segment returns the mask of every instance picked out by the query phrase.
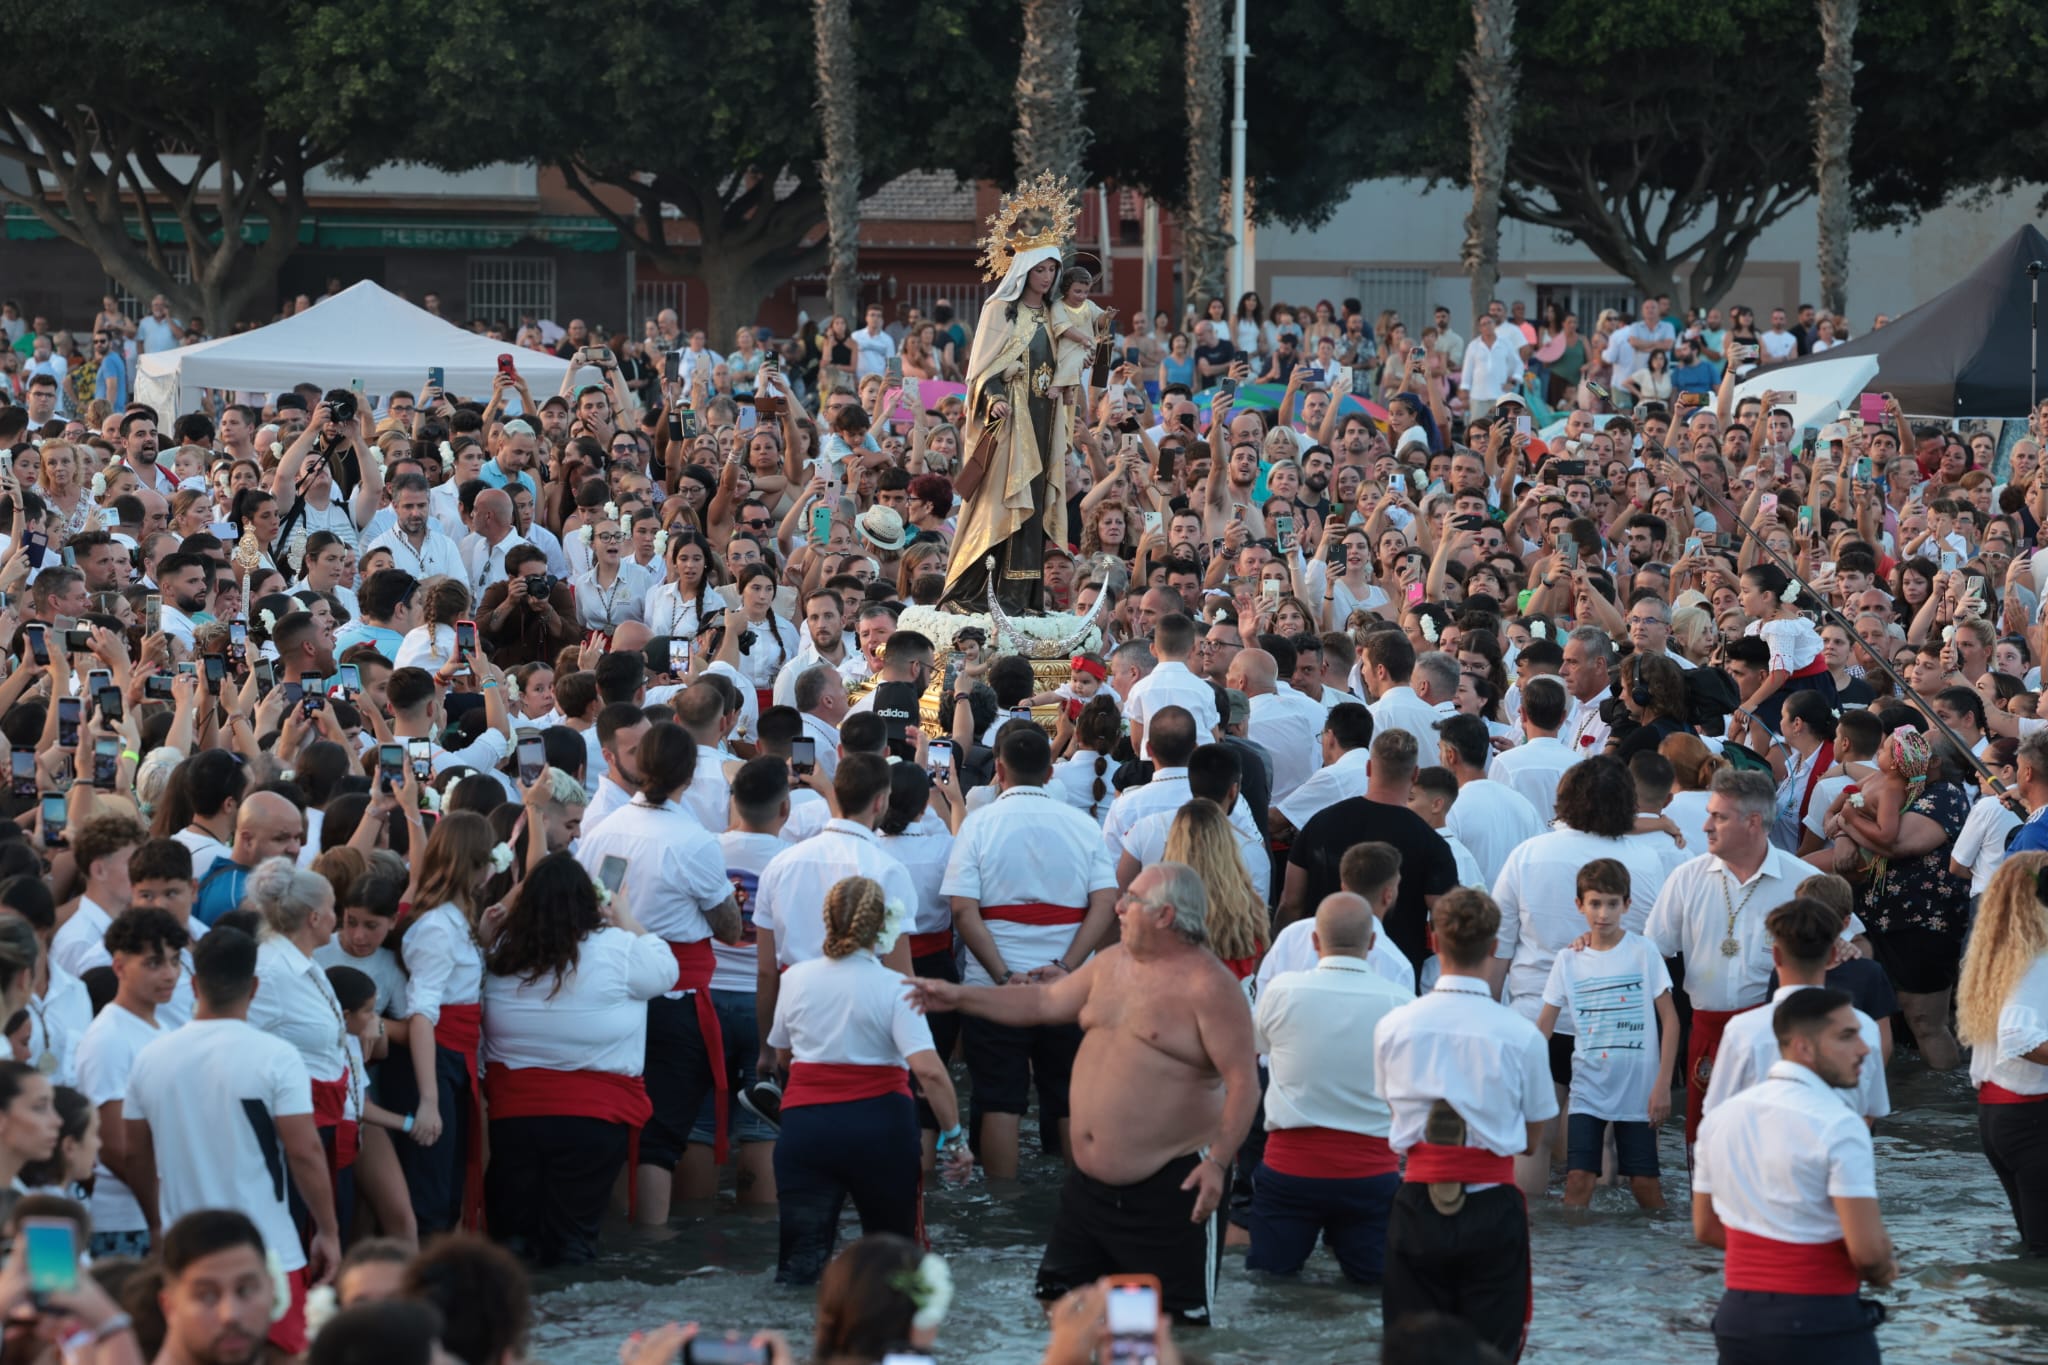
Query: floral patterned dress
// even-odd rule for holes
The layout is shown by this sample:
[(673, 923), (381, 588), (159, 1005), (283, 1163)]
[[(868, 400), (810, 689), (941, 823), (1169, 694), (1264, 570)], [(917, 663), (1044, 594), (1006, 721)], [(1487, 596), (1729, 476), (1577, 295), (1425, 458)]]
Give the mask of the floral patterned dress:
[(1922, 815), (1942, 827), (1944, 841), (1927, 854), (1889, 859), (1867, 897), (1869, 927), (1881, 933), (1910, 929), (1924, 930), (1960, 939), (1968, 926), (1969, 878), (1956, 876), (1948, 869), (1954, 843), (1968, 817), (1970, 802), (1963, 787), (1953, 783), (1930, 782), (1904, 813)]

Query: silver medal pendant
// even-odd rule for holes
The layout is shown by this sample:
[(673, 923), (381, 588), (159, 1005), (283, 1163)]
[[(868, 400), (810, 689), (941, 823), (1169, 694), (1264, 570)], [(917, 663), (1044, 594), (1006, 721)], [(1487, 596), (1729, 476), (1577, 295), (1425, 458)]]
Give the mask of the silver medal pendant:
[(1730, 936), (1722, 941), (1720, 948), (1721, 954), (1725, 957), (1733, 959), (1740, 954), (1740, 944), (1736, 938)]

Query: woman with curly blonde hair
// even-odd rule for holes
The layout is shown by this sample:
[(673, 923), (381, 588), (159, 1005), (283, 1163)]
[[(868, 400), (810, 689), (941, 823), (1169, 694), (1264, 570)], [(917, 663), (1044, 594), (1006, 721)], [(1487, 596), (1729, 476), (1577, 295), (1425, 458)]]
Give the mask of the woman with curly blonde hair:
[(2048, 1256), (2048, 853), (2022, 852), (2010, 855), (1991, 880), (1981, 900), (1960, 971), (1956, 997), (1958, 1039), (1972, 1050), (1969, 1073), (1977, 1088), (1980, 1141), (1993, 1170), (2003, 1186), (2028, 1255)]
[(1209, 892), (1208, 945), (1240, 981), (1253, 975), (1267, 946), (1267, 912), (1245, 866), (1232, 825), (1219, 804), (1200, 797), (1183, 806), (1173, 820), (1165, 843), (1164, 860), (1193, 867)]
[(777, 1069), (788, 1072), (774, 1157), (780, 1224), (777, 1282), (815, 1284), (832, 1254), (841, 1208), (850, 1195), (864, 1232), (918, 1236), (922, 1141), (908, 1077), (914, 1073), (942, 1128), (937, 1153), (950, 1174), (963, 1175), (971, 1162), (959, 1118), (957, 1098), (924, 1016), (908, 1001), (904, 979), (879, 960), (910, 925), (914, 907), (887, 905), (881, 885), (858, 875), (838, 881), (825, 896), (823, 957), (792, 965), (783, 975), (766, 1044), (775, 1050)]

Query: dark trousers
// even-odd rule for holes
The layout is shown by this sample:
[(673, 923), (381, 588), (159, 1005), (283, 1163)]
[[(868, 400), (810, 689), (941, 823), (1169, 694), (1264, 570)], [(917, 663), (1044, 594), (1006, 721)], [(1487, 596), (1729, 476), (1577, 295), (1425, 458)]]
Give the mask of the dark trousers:
[(1881, 1358), (1874, 1328), (1885, 1318), (1882, 1306), (1853, 1295), (1805, 1295), (1729, 1290), (1724, 1293), (1712, 1322), (1720, 1365), (1879, 1365)]
[(2048, 1256), (2048, 1101), (2022, 1104), (1978, 1104), (1980, 1140), (1989, 1163), (2004, 1188), (2019, 1232), (2030, 1256)]
[[(644, 1058), (644, 1082), (653, 1114), (642, 1130), (638, 1164), (669, 1171), (680, 1160), (703, 1104), (715, 1089), (713, 1063), (698, 1017), (694, 994), (673, 1000), (660, 998), (649, 1001), (647, 1034)], [(723, 1069), (726, 1061), (721, 1051), (717, 1065)]]
[[(926, 1016), (936, 1052), (942, 1064), (949, 1064), (960, 1033), (962, 1015), (956, 1011), (947, 1011)], [(913, 958), (913, 976), (936, 979), (957, 983), (961, 980), (957, 959), (951, 950)], [(923, 1096), (918, 1082), (912, 1077), (912, 1088), (917, 1097), (917, 1109), (920, 1127), (937, 1132), (940, 1128), (936, 1116)]]
[(1257, 1170), (1249, 1220), (1250, 1246), (1246, 1260), (1246, 1269), (1285, 1275), (1298, 1273), (1320, 1239), (1328, 1246), (1348, 1280), (1367, 1285), (1379, 1284), (1383, 1276), (1390, 1208), (1402, 1181), (1395, 1171), (1372, 1177), (1322, 1179), (1287, 1175), (1262, 1164)]
[[(408, 1135), (395, 1135), (394, 1144), (422, 1238), (461, 1225), (471, 1128), (474, 1120), (471, 1084), (462, 1053), (436, 1046), (436, 1086), (443, 1131), (432, 1147), (421, 1146)], [(402, 1114), (416, 1111), (420, 1100), (412, 1065), (403, 1058), (396, 1064), (383, 1068), (379, 1080), (389, 1107)]]
[(627, 1126), (592, 1117), (564, 1115), (490, 1119), (491, 1156), (486, 1174), (485, 1203), (491, 1235), (544, 1266), (586, 1263), (595, 1259), (603, 1216), (612, 1190), (627, 1157), (631, 1136)]
[(1384, 1327), (1390, 1329), (1405, 1317), (1437, 1311), (1461, 1318), (1512, 1361), (1519, 1358), (1526, 1340), (1531, 1304), (1530, 1258), (1526, 1209), (1521, 1193), (1510, 1184), (1468, 1194), (1460, 1213), (1447, 1217), (1436, 1211), (1423, 1184), (1405, 1183), (1394, 1195), (1388, 1228), (1382, 1298)]
[(1074, 1166), (1068, 1170), (1054, 1223), (1038, 1272), (1035, 1293), (1042, 1300), (1052, 1300), (1110, 1274), (1153, 1274), (1161, 1281), (1161, 1308), (1183, 1327), (1211, 1326), (1216, 1278), (1223, 1257), (1220, 1210), (1197, 1222), (1191, 1218), (1197, 1194), (1182, 1187), (1201, 1159), (1192, 1153), (1171, 1160), (1145, 1180), (1116, 1186), (1090, 1177)]
[[(337, 1169), (337, 1145), (338, 1127), (318, 1127), (317, 1131), (326, 1158), (340, 1239), (343, 1246), (348, 1246), (352, 1238), (355, 1197), (355, 1169), (353, 1164), (346, 1170)], [(288, 1187), (288, 1210), (298, 1230), (303, 1249), (310, 1244), (315, 1228), (310, 1209), (302, 1198), (294, 1180)]]
[(921, 1227), (921, 1145), (915, 1104), (909, 1096), (892, 1094), (863, 1100), (785, 1108), (773, 1156), (779, 1202), (780, 1238), (776, 1282), (801, 1285), (815, 1284), (832, 1255), (841, 1211), (850, 1196), (865, 1235), (887, 1231), (918, 1240)]

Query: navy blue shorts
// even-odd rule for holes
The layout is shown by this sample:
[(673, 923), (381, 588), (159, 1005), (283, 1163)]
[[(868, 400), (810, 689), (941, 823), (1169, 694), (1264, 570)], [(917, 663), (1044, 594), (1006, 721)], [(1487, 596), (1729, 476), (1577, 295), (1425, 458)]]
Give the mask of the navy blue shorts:
[[(710, 993), (720, 1023), (727, 1076), (733, 1077), (736, 1090), (756, 1083), (759, 1043), (754, 993), (712, 989)], [(728, 1098), (728, 1138), (735, 1144), (774, 1142), (778, 1131), (739, 1104), (736, 1099)], [(687, 1141), (692, 1145), (711, 1146), (715, 1144), (715, 1095), (705, 1095)]]
[(1852, 1295), (1808, 1295), (1731, 1290), (1725, 1291), (1712, 1321), (1719, 1365), (1774, 1365), (1791, 1360), (1825, 1362), (1829, 1365), (1879, 1365), (1881, 1357), (1875, 1329), (1886, 1319), (1884, 1305)]
[(1660, 1173), (1655, 1131), (1647, 1121), (1613, 1121), (1572, 1112), (1567, 1122), (1567, 1168), (1569, 1172), (1588, 1171), (1597, 1175), (1602, 1172), (1604, 1139), (1610, 1126), (1614, 1133), (1618, 1173), (1625, 1177), (1658, 1177)]
[(1321, 1237), (1347, 1278), (1362, 1285), (1377, 1285), (1383, 1277), (1388, 1220), (1393, 1198), (1402, 1181), (1398, 1171), (1371, 1177), (1327, 1179), (1286, 1175), (1262, 1163), (1255, 1172), (1249, 1222), (1250, 1245), (1245, 1268), (1288, 1276), (1298, 1273)]

